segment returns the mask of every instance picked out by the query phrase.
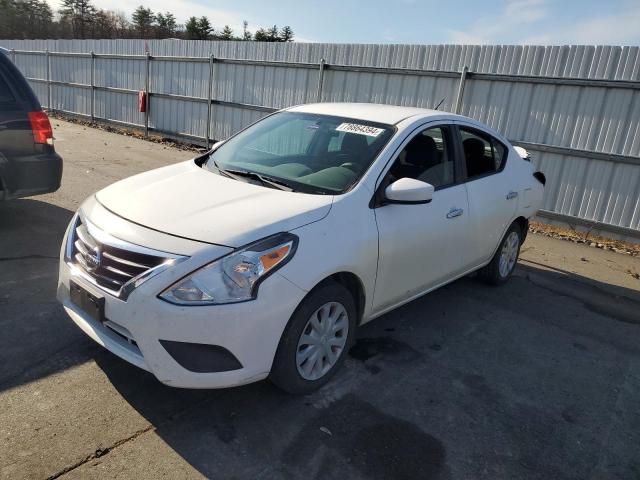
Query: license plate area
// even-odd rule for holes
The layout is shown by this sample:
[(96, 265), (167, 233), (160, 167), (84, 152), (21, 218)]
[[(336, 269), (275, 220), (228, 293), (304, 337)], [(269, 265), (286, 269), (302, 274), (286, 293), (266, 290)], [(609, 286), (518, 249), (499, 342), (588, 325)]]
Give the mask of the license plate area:
[(92, 318), (101, 323), (105, 321), (104, 310), (105, 299), (95, 296), (74, 282), (70, 280), (70, 296), (71, 302)]

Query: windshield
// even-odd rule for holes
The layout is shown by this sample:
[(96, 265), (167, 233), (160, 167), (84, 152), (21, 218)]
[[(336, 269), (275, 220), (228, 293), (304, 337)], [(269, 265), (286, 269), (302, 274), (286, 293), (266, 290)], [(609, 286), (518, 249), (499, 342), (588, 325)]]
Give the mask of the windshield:
[(305, 113), (281, 112), (270, 116), (248, 128), (230, 139), (211, 154), (204, 165), (208, 170), (238, 179), (259, 181), (266, 186), (280, 185), (290, 190), (310, 193), (333, 194), (344, 193), (360, 179), (395, 131), (393, 126), (347, 118)]

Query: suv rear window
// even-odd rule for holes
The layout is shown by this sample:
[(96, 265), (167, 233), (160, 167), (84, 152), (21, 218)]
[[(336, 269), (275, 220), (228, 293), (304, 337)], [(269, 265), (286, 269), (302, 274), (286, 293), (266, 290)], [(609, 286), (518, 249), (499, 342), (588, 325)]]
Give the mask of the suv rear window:
[(14, 96), (11, 92), (8, 84), (2, 75), (0, 75), (0, 103), (15, 103), (16, 100)]

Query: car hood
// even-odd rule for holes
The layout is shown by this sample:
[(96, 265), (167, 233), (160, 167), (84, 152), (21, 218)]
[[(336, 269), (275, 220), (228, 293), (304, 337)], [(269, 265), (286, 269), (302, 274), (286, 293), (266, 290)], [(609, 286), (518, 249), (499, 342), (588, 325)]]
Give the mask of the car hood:
[(143, 173), (120, 181), (98, 192), (95, 197), (104, 207), (123, 218), (143, 226), (176, 236), (226, 246), (237, 247), (279, 232), (288, 231), (324, 218), (331, 208), (333, 196), (283, 191), (232, 179), (202, 169), (192, 160)]

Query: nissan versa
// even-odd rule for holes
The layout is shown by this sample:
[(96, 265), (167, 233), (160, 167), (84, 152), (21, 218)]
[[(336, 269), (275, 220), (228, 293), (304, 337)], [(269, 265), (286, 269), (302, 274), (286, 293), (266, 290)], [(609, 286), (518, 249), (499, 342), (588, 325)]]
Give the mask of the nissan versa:
[(295, 107), (272, 114), (223, 142), (199, 158), (140, 174), (113, 184), (86, 200), (72, 219), (62, 244), (58, 296), (72, 320), (91, 338), (125, 360), (154, 374), (161, 382), (175, 387), (206, 388), (230, 387), (267, 378), (291, 393), (307, 393), (324, 384), (342, 363), (360, 325), (453, 280), (476, 270), (491, 284), (504, 283), (513, 272), (530, 218), (542, 204), (545, 177), (534, 169), (523, 149), (514, 148), (502, 135), (469, 118), (431, 110), (369, 104), (322, 104)]

